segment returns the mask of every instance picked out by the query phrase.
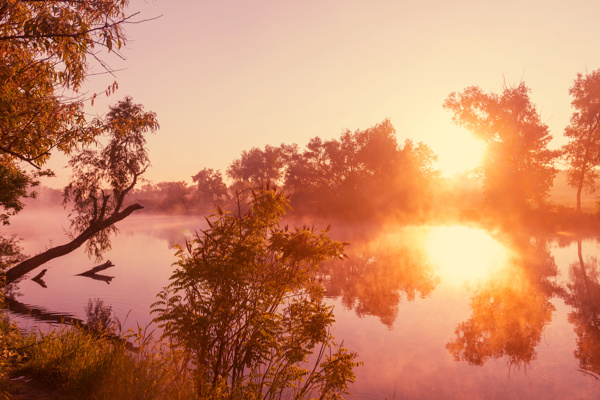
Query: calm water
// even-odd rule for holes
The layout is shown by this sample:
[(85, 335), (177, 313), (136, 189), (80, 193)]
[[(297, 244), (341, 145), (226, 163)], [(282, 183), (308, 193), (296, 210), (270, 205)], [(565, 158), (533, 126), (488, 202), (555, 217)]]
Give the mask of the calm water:
[[(575, 240), (566, 236), (535, 238), (490, 234), (476, 228), (458, 227), (398, 227), (375, 232), (366, 228), (333, 231), (335, 239), (351, 241), (348, 260), (328, 265), (321, 276), (336, 316), (334, 336), (359, 354), (364, 365), (356, 370), (357, 379), (349, 398), (406, 399), (596, 399), (600, 397), (600, 282), (596, 257), (600, 252), (599, 242), (595, 239)], [(174, 251), (170, 247), (203, 226), (202, 218), (132, 216), (120, 224), (120, 232), (107, 256), (116, 266), (103, 272), (114, 279), (96, 280), (75, 275), (96, 265), (81, 250), (46, 264), (45, 288), (30, 280), (21, 282), (19, 302), (44, 311), (65, 314), (85, 319), (85, 306), (89, 299), (101, 298), (128, 327), (150, 323), (149, 308), (159, 290), (168, 283)], [(10, 228), (29, 240), (24, 242), (25, 252), (31, 254), (48, 246), (48, 237), (57, 245), (66, 240), (60, 228), (64, 220), (62, 215), (48, 213), (28, 220), (25, 216), (15, 219)], [(33, 318), (17, 316), (19, 324), (29, 330), (42, 324)]]

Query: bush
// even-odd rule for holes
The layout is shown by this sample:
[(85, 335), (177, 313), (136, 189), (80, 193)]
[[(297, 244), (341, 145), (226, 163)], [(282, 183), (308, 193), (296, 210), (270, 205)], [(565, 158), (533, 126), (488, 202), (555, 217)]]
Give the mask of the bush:
[(322, 398), (340, 398), (353, 380), (357, 354), (335, 343), (330, 331), (334, 318), (331, 308), (323, 303), (323, 289), (314, 276), (321, 261), (342, 257), (344, 245), (329, 238), (325, 229), (317, 233), (310, 227), (290, 229), (279, 225), (288, 203), (287, 197), (276, 191), (267, 189), (252, 193), (251, 200), (246, 205), (238, 198), (239, 210), (237, 216), (219, 210), (208, 222), (210, 227), (177, 251), (178, 261), (169, 286), (161, 292), (153, 310), (159, 316), (154, 319), (164, 328), (164, 337), (189, 357), (188, 369), (193, 373), (197, 394), (201, 398), (309, 398), (319, 393)]

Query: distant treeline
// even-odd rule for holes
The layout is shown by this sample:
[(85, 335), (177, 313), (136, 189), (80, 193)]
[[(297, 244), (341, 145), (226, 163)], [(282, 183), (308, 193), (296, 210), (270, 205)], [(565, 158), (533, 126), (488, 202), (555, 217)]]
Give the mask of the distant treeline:
[(148, 211), (205, 214), (217, 208), (234, 209), (235, 194), (268, 184), (277, 186), (290, 195), (291, 206), (296, 217), (306, 215), (348, 220), (363, 220), (393, 213), (399, 216), (423, 217), (431, 211), (434, 198), (434, 189), (440, 185), (439, 172), (432, 166), (437, 157), (428, 145), (407, 140), (399, 144), (396, 137), (396, 132), (389, 119), (366, 130), (344, 131), (338, 139), (324, 140), (316, 136), (302, 149), (296, 144), (282, 144), (277, 147), (267, 145), (264, 149), (254, 148), (244, 152), (230, 164), (225, 173), (231, 183), (227, 186), (222, 171), (204, 168), (191, 178), (196, 185), (188, 185), (185, 181), (147, 184), (132, 193), (130, 201), (142, 204)]

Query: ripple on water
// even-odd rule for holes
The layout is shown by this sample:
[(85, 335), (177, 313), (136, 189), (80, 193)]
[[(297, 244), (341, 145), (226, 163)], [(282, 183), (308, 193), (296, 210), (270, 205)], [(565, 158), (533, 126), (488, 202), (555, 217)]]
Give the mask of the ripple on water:
[(554, 365), (545, 365), (536, 368), (533, 372), (542, 378), (549, 381), (560, 384), (574, 386), (578, 386), (587, 385), (597, 387), (595, 386), (600, 386), (600, 376), (594, 372), (580, 368), (575, 368), (571, 366), (558, 364)]

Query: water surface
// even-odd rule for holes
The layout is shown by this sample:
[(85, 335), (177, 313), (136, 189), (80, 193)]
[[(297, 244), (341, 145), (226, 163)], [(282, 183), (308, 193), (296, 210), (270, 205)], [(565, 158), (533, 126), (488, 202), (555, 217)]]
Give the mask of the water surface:
[[(365, 235), (363, 229), (333, 230), (332, 235), (338, 240), (349, 240), (348, 259), (324, 266), (321, 277), (336, 317), (334, 336), (346, 346), (357, 351), (364, 365), (358, 369), (350, 398), (443, 399), (597, 399), (600, 393), (600, 284), (596, 257), (600, 250), (599, 241), (593, 238), (581, 240), (566, 236), (535, 238), (483, 230), (465, 226), (392, 227)], [(175, 260), (172, 246), (205, 225), (202, 218), (133, 215), (120, 224), (120, 233), (113, 241), (113, 249), (105, 256), (116, 265), (102, 273), (112, 279), (96, 280), (75, 275), (95, 266), (82, 249), (44, 265), (49, 270), (44, 277), (46, 288), (30, 280), (21, 281), (19, 301), (34, 308), (85, 319), (85, 307), (89, 299), (101, 298), (128, 327), (150, 324), (149, 309), (161, 288), (167, 284)], [(32, 220), (16, 219), (11, 227), (29, 239), (24, 244), (26, 252), (32, 254), (48, 245), (47, 238), (52, 237), (55, 245), (67, 241), (60, 227), (61, 217), (52, 213)], [(20, 326), (31, 329), (42, 324), (34, 318), (18, 316)]]

